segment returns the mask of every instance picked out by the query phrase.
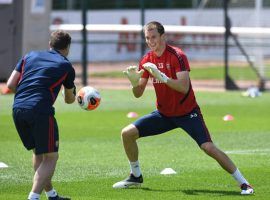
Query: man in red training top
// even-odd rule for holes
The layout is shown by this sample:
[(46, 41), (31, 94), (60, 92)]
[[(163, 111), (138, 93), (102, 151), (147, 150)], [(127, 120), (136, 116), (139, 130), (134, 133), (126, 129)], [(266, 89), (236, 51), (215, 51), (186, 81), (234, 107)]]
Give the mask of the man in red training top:
[(152, 81), (156, 95), (156, 103), (157, 109), (151, 113), (142, 117), (133, 123), (127, 126), (122, 130), (121, 134), (124, 148), (130, 164), (131, 172), (128, 178), (113, 185), (113, 188), (127, 188), (131, 186), (137, 186), (143, 184), (143, 179), (138, 160), (138, 147), (136, 141), (139, 138), (161, 134), (176, 128), (181, 128), (189, 134), (197, 143), (202, 150), (217, 161), (221, 167), (233, 176), (239, 184), (241, 189), (241, 194), (251, 194), (254, 192), (252, 188), (229, 157), (223, 152), (215, 146), (212, 140), (203, 118), (202, 114), (196, 100), (192, 87), (189, 76), (190, 67), (186, 56), (181, 49), (167, 44), (165, 38), (165, 33), (163, 25), (158, 22), (153, 21), (144, 26), (144, 31), (146, 42), (151, 51), (146, 54), (140, 62), (138, 70), (136, 66), (131, 66), (124, 72), (132, 84), (132, 90), (135, 97), (141, 97), (146, 87), (149, 77)]

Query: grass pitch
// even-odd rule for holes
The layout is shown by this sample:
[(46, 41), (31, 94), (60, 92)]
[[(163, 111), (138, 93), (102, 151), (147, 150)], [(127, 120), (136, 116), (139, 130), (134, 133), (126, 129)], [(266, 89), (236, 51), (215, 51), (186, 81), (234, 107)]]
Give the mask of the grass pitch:
[[(141, 189), (114, 190), (112, 184), (126, 177), (129, 173), (129, 169), (120, 138), (120, 130), (135, 119), (126, 118), (127, 112), (134, 111), (141, 116), (150, 112), (155, 108), (155, 97), (152, 90), (148, 90), (140, 100), (132, 97), (131, 91), (101, 90), (102, 100), (100, 107), (96, 110), (88, 112), (80, 109), (76, 104), (66, 105), (60, 96), (55, 104), (60, 135), (60, 156), (56, 172), (53, 179), (55, 187), (59, 193), (69, 196), (74, 200), (103, 199), (184, 199), (228, 199), (270, 199), (270, 192), (269, 188), (270, 182), (270, 126), (269, 121), (270, 105), (270, 94), (264, 93), (261, 97), (253, 99), (241, 97), (240, 92), (228, 92), (224, 93), (202, 92), (197, 93), (197, 98), (214, 141), (222, 150), (226, 151), (255, 189), (255, 196), (240, 196), (238, 186), (231, 176), (221, 169), (215, 161), (203, 153), (186, 133), (179, 129), (159, 136), (145, 138), (137, 140), (140, 150), (140, 161), (145, 181)], [(27, 152), (23, 147), (16, 132), (11, 115), (11, 108), (13, 99), (12, 95), (0, 96), (0, 161), (5, 163), (10, 167), (0, 170), (0, 200), (19, 200), (26, 199), (31, 187), (33, 173), (31, 165), (31, 152)], [(178, 174), (168, 176), (160, 175), (161, 170), (168, 167), (173, 168)], [(230, 114), (234, 116), (235, 120), (226, 123), (222, 119), (225, 114)], [(42, 200), (46, 199), (43, 193)]]
[[(223, 80), (224, 78), (224, 66), (218, 66), (220, 65), (214, 66), (209, 66), (199, 67), (195, 65), (195, 66), (192, 67), (192, 73), (190, 73), (190, 76), (192, 80)], [(257, 76), (256, 75), (252, 69), (248, 66), (230, 66), (229, 71), (230, 69), (230, 74), (234, 81), (235, 80), (258, 80)], [(119, 78), (123, 78), (124, 76), (122, 72), (123, 71), (119, 71), (113, 70), (111, 71), (95, 72), (91, 74), (91, 77)], [(265, 77), (270, 77), (268, 68), (266, 65), (266, 70)]]

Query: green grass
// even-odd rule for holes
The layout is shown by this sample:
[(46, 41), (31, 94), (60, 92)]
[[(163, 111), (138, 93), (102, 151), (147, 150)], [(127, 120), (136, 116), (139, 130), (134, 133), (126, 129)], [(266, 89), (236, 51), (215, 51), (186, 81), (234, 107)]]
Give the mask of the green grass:
[[(270, 183), (270, 128), (269, 121), (270, 105), (270, 94), (264, 93), (261, 97), (253, 99), (241, 97), (240, 92), (228, 92), (224, 93), (202, 92), (197, 93), (197, 99), (201, 107), (207, 125), (217, 146), (226, 151), (237, 151), (229, 155), (235, 162), (242, 172), (255, 188), (256, 195), (245, 197), (239, 195), (239, 189), (232, 177), (221, 169), (215, 161), (204, 154), (186, 133), (180, 130), (175, 130), (159, 136), (145, 138), (138, 140), (140, 151), (140, 159), (145, 181), (141, 189), (116, 190), (112, 189), (112, 184), (126, 177), (129, 172), (129, 166), (123, 150), (120, 138), (120, 132), (123, 127), (133, 121), (125, 116), (130, 111), (135, 111), (141, 116), (152, 111), (155, 105), (155, 96), (152, 90), (147, 90), (144, 96), (140, 99), (132, 98), (131, 91), (101, 90), (102, 100), (100, 107), (96, 110), (88, 112), (80, 109), (76, 104), (70, 105), (64, 104), (61, 96), (56, 103), (57, 118), (60, 132), (60, 156), (56, 171), (53, 179), (55, 188), (61, 193), (69, 196), (76, 200), (102, 199), (167, 199), (224, 199), (228, 200), (235, 199), (270, 199), (269, 187)], [(31, 152), (27, 152), (23, 147), (19, 139), (13, 124), (11, 115), (12, 95), (0, 96), (0, 162), (5, 162), (10, 168), (0, 169), (0, 199), (7, 200), (17, 200), (26, 199), (31, 187), (33, 172), (31, 168)], [(166, 167), (170, 167), (179, 173), (169, 176), (160, 175), (160, 171)], [(236, 120), (229, 122), (223, 122), (222, 117), (228, 113), (234, 116)], [(241, 150), (245, 153), (236, 153)], [(42, 199), (46, 199), (43, 194)]]
[[(217, 67), (201, 68), (193, 68), (190, 74), (192, 81), (193, 79), (200, 80), (223, 80), (224, 78), (224, 67), (222, 66), (215, 66)], [(229, 73), (234, 80), (257, 80), (256, 74), (252, 70), (250, 67), (243, 67), (231, 66), (229, 69)]]
[[(224, 68), (223, 66), (199, 67), (193, 66), (190, 75), (193, 81), (194, 80), (223, 80), (224, 78)], [(246, 66), (236, 67), (238, 66), (231, 66), (229, 69), (230, 74), (234, 80), (257, 80), (256, 74), (254, 72), (250, 67)], [(96, 72), (91, 74), (90, 76), (92, 77), (113, 78), (119, 78), (124, 77), (123, 73), (120, 71), (108, 71), (104, 72)]]

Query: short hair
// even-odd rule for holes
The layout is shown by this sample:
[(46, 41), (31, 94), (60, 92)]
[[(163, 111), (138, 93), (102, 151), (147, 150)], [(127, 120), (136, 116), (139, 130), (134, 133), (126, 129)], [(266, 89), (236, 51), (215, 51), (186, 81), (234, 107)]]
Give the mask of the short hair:
[(71, 38), (70, 34), (65, 31), (61, 30), (57, 30), (53, 32), (52, 32), (50, 36), (50, 45), (53, 49), (58, 50), (62, 50), (68, 48), (68, 47), (71, 43)]
[(160, 23), (156, 21), (154, 21), (147, 23), (144, 27), (144, 33), (147, 29), (148, 31), (151, 30), (156, 29), (160, 35), (164, 34), (165, 32), (164, 26)]

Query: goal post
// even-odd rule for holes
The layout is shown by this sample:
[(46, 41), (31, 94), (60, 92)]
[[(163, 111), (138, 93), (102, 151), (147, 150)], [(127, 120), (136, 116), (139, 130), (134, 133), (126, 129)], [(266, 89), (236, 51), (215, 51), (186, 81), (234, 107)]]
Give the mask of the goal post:
[[(257, 85), (261, 91), (265, 91), (265, 85), (266, 79), (262, 65), (263, 55), (261, 49), (257, 50), (256, 54), (254, 55), (256, 59), (257, 67), (255, 66), (256, 64), (251, 59), (249, 55), (239, 40), (236, 34), (232, 33), (231, 28), (231, 18), (229, 17), (228, 10), (230, 0), (223, 0), (224, 16), (225, 33), (224, 42), (224, 51), (225, 83), (225, 88), (230, 90), (239, 89), (237, 85), (231, 77), (229, 73), (229, 56), (228, 58), (229, 47), (228, 42), (230, 37), (231, 37), (234, 43), (240, 51), (246, 60), (246, 61), (250, 67), (254, 72), (259, 80), (257, 84)], [(251, 34), (256, 32), (253, 30), (257, 29), (259, 35), (258, 39), (256, 39), (257, 42), (261, 40), (259, 36), (263, 36), (265, 32), (267, 37), (268, 31), (269, 30), (256, 27), (251, 30), (246, 29), (246, 31), (250, 33)], [(256, 25), (259, 25), (259, 12), (262, 5), (261, 0), (256, 0), (256, 8), (255, 12), (256, 20)]]

